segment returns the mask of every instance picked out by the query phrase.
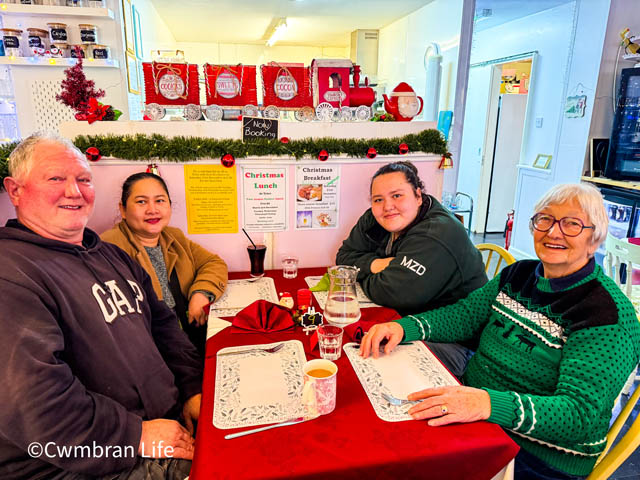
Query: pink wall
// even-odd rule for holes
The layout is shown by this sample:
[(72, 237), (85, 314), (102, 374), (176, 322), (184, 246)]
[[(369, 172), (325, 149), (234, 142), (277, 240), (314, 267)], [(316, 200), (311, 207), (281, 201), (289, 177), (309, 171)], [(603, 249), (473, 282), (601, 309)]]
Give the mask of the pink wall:
[[(372, 174), (382, 165), (398, 158), (393, 157), (377, 162), (364, 160), (360, 163), (341, 164), (340, 183), (340, 207), (338, 228), (329, 230), (294, 231), (295, 220), (292, 196), (295, 191), (295, 165), (288, 165), (290, 194), (289, 231), (273, 233), (272, 261), (277, 269), (283, 253), (294, 253), (299, 257), (301, 266), (310, 267), (334, 264), (336, 251), (359, 217), (369, 206), (369, 185)], [(88, 226), (100, 233), (111, 227), (119, 220), (118, 205), (123, 180), (129, 175), (145, 169), (146, 165), (141, 163), (129, 164), (111, 164), (108, 160), (92, 164), (96, 190), (95, 210)], [(189, 235), (190, 238), (224, 258), (231, 271), (246, 271), (249, 267), (246, 249), (247, 240), (241, 231), (236, 234)], [(159, 170), (168, 185), (173, 202), (173, 213), (171, 225), (187, 231), (183, 166), (179, 164), (160, 164)], [(417, 155), (403, 157), (415, 162), (428, 192), (440, 199), (442, 188), (442, 170), (438, 170), (440, 157)], [(0, 220), (3, 225), (7, 219), (16, 217), (7, 195), (4, 191), (0, 196)], [(255, 241), (263, 241), (263, 233), (252, 233)], [(241, 204), (239, 199), (239, 224), (242, 225)], [(238, 192), (241, 192), (240, 177), (238, 173)], [(277, 165), (275, 163), (266, 162), (260, 165)], [(257, 166), (255, 161), (246, 165)]]

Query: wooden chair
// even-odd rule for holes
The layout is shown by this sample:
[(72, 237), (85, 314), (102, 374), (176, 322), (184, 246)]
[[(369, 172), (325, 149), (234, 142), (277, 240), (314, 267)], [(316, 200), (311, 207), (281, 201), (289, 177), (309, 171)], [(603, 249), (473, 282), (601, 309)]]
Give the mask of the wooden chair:
[[(502, 247), (491, 243), (476, 244), (476, 248), (482, 252), (488, 252), (485, 262), (485, 271), (490, 279), (494, 277), (505, 267), (514, 263), (516, 260), (514, 256)], [(496, 253), (494, 265), (492, 265), (492, 259)], [(489, 268), (492, 267), (493, 273), (489, 275)]]
[[(611, 277), (630, 300), (640, 318), (640, 285), (633, 285), (633, 268), (634, 264), (640, 268), (640, 245), (631, 244), (625, 239), (619, 239), (608, 233), (605, 244), (606, 253), (603, 263), (603, 268), (607, 276)], [(623, 394), (628, 394), (634, 381), (640, 380), (640, 376), (633, 373), (623, 388)]]
[(640, 444), (640, 414), (634, 421), (627, 432), (623, 435), (613, 449), (609, 450), (617, 437), (625, 422), (636, 405), (640, 397), (640, 385), (634, 392), (609, 430), (607, 437), (607, 445), (597, 464), (592, 472), (587, 478), (587, 480), (605, 480), (609, 478), (636, 449)]
[(630, 243), (624, 239), (619, 239), (608, 233), (605, 244), (606, 254), (603, 263), (603, 267), (606, 274), (611, 277), (631, 301), (635, 308), (637, 313), (640, 313), (640, 285), (634, 286), (632, 280), (633, 265), (636, 264), (640, 269), (640, 245), (635, 245)]

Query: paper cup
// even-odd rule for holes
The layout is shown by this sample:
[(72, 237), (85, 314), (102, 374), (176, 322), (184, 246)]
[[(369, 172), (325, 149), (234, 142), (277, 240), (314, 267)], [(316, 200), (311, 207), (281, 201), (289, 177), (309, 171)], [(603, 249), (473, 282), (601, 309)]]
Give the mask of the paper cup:
[(316, 413), (322, 415), (330, 413), (335, 409), (336, 403), (337, 377), (338, 368), (335, 363), (324, 359), (314, 359), (306, 363), (303, 367), (304, 378), (303, 397), (303, 402), (311, 414)]

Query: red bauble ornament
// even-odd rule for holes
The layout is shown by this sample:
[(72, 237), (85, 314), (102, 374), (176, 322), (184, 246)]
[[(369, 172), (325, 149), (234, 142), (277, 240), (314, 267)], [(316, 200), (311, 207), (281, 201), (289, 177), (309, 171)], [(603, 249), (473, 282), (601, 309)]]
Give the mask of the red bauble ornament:
[(288, 144), (289, 142), (289, 138), (287, 137), (281, 137), (280, 142), (284, 144)]
[(377, 151), (374, 147), (370, 147), (367, 152), (366, 156), (370, 159), (374, 159), (377, 155)]
[(157, 164), (150, 164), (147, 166), (146, 173), (151, 173), (155, 175), (160, 176)]
[(329, 157), (329, 155), (327, 151), (323, 149), (318, 154), (318, 159), (321, 161), (326, 161)]
[(221, 164), (226, 167), (229, 168), (235, 165), (235, 159), (233, 155), (229, 154), (225, 154), (221, 159)]
[(399, 145), (399, 153), (402, 155), (404, 155), (408, 153), (409, 149), (408, 145), (405, 143), (403, 143)]
[(85, 154), (86, 158), (90, 161), (95, 162), (99, 161), (101, 157), (101, 154), (98, 148), (94, 147), (90, 147), (86, 150)]

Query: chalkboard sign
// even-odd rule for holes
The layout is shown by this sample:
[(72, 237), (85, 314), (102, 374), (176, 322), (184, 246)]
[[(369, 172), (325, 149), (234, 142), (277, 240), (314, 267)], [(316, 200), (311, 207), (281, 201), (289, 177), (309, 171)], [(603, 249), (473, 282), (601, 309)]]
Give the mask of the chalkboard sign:
[(258, 117), (249, 117), (243, 116), (242, 121), (242, 138), (243, 142), (259, 139), (267, 139), (274, 140), (278, 138), (278, 120)]

